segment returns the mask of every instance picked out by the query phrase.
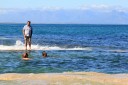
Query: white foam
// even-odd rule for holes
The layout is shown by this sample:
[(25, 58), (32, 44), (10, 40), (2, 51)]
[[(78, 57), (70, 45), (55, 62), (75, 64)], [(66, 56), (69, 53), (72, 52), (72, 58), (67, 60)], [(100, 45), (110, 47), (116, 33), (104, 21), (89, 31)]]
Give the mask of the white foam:
[(128, 50), (124, 50), (117, 49), (113, 50), (108, 50), (112, 52), (123, 53), (124, 51), (124, 53), (128, 52)]
[[(86, 50), (90, 51), (93, 50), (89, 47), (83, 48), (79, 47), (71, 48), (63, 48), (56, 46), (44, 46), (36, 45), (32, 45), (31, 48), (33, 50)], [(25, 50), (25, 48), (23, 42), (22, 42), (19, 40), (17, 40), (15, 45), (10, 46), (0, 45), (0, 50)]]
[(5, 40), (9, 39), (11, 38), (0, 37), (0, 39)]

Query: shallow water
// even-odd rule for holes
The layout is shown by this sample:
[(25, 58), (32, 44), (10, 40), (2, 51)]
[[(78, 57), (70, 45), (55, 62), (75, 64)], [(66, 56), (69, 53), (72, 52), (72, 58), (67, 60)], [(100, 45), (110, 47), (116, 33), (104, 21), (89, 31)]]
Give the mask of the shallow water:
[[(29, 52), (29, 57), (32, 59), (28, 61), (24, 61), (21, 59), (21, 55), (25, 52), (24, 51), (20, 51), (24, 49), (24, 48), (22, 32), (22, 28), (25, 24), (0, 24), (0, 73), (43, 73), (60, 72), (75, 71), (73, 72), (82, 71), (92, 71), (96, 72), (113, 73), (126, 73), (128, 72), (127, 68), (128, 68), (128, 36), (128, 26), (126, 25), (71, 25), (73, 24), (67, 25), (61, 25), (55, 24), (57, 25), (50, 24), (52, 25), (46, 24), (34, 24), (32, 25), (33, 29), (32, 48), (33, 51)], [(48, 54), (49, 58), (42, 58), (41, 54), (45, 49)]]
[(111, 52), (105, 53), (107, 52), (103, 52), (81, 51), (70, 51), (62, 50), (57, 51), (53, 50), (55, 51), (45, 51), (48, 53), (48, 57), (47, 58), (43, 58), (41, 55), (42, 51), (34, 51), (28, 52), (31, 59), (32, 60), (26, 61), (25, 61), (21, 59), (21, 55), (23, 54), (23, 51), (1, 51), (0, 54), (0, 73), (53, 73), (64, 72), (68, 72), (73, 71), (71, 72), (87, 71), (87, 72), (91, 71), (95, 72), (112, 73), (126, 73), (128, 72), (127, 67), (128, 69), (128, 60), (127, 53), (119, 53)]

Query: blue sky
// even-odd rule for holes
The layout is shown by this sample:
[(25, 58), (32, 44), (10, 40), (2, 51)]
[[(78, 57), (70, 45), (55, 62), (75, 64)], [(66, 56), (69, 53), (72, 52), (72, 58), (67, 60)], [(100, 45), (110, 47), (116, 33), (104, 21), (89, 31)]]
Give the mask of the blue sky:
[(103, 4), (113, 6), (113, 5), (117, 6), (128, 7), (128, 1), (126, 0), (1, 0), (0, 3), (0, 8), (34, 8), (49, 7), (57, 7), (70, 9), (71, 8), (75, 8), (79, 7), (83, 5), (94, 5), (94, 4), (98, 5)]
[(74, 23), (93, 24), (128, 24), (128, 1), (126, 0), (1, 0), (0, 3), (0, 23), (3, 22), (15, 23), (15, 22), (19, 23), (23, 23), (27, 21), (28, 20), (30, 20), (34, 23)]

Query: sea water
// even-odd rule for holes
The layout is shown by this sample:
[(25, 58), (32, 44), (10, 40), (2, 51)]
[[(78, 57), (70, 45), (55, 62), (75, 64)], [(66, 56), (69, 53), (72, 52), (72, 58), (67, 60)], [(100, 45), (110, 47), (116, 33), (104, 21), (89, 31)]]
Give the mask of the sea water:
[[(68, 72), (80, 72), (82, 71), (87, 72), (91, 72), (116, 73), (128, 73), (128, 25), (98, 25), (70, 24), (32, 24), (33, 31), (32, 42), (32, 50), (28, 51), (29, 57), (32, 59), (28, 61), (25, 61), (21, 59), (21, 55), (25, 52), (24, 49), (24, 41), (22, 33), (23, 26), (26, 24), (0, 24), (0, 73), (47, 73)], [(43, 50), (47, 52), (48, 56), (47, 58), (43, 58), (42, 55)]]

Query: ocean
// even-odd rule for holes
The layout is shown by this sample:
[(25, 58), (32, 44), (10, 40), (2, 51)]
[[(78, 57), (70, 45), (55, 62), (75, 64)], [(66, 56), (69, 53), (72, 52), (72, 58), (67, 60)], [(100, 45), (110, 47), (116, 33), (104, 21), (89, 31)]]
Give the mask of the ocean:
[[(121, 73), (128, 73), (128, 25), (107, 25), (75, 24), (32, 24), (33, 31), (32, 42), (32, 50), (28, 52), (29, 56), (32, 60), (26, 61), (22, 60), (21, 55), (26, 51), (22, 50), (24, 49), (24, 41), (22, 33), (22, 29), (25, 24), (0, 24), (0, 73), (52, 73), (73, 72), (98, 72), (114, 74)], [(43, 50), (47, 52), (48, 56), (47, 58), (42, 58), (42, 54)]]

